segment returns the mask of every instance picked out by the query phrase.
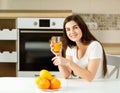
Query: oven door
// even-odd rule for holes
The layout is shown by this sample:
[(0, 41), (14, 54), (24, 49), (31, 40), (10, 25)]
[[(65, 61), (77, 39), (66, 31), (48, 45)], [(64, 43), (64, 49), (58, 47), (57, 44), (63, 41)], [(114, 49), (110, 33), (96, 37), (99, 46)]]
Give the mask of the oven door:
[(60, 36), (62, 35), (62, 31), (47, 31), (41, 30), (43, 31), (39, 30), (38, 31), (34, 30), (20, 30), (19, 37), (20, 35), (19, 42), (19, 65), (18, 65), (19, 67), (19, 71), (39, 71), (43, 69), (46, 69), (50, 71), (58, 71), (58, 67), (53, 65), (53, 64), (51, 60), (54, 56), (50, 50), (50, 40), (52, 36)]

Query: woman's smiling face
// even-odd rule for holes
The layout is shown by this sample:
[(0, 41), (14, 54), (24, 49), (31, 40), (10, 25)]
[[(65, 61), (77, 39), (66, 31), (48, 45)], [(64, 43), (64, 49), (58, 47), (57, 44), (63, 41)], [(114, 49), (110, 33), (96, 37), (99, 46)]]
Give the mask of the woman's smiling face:
[(80, 40), (82, 36), (82, 32), (78, 25), (75, 21), (72, 20), (72, 21), (67, 22), (65, 26), (66, 32), (67, 35), (70, 40), (76, 42), (80, 41)]

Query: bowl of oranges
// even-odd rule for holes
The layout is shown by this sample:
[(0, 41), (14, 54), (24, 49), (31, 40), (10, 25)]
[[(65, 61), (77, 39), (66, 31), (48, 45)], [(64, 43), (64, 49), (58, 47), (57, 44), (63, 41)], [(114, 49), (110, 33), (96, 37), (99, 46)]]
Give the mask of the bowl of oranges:
[(51, 75), (51, 74), (48, 70), (44, 69), (40, 71), (39, 76), (38, 75), (35, 79), (35, 83), (38, 88), (45, 91), (50, 91), (57, 90), (61, 87), (61, 83), (59, 79)]

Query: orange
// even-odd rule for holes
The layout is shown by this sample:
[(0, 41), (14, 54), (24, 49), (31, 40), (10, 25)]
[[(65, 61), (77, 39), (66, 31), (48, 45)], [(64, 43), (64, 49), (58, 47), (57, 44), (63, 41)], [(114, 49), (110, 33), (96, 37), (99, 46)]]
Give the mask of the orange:
[(41, 78), (40, 77), (36, 77), (35, 80), (35, 84), (37, 84), (38, 85), (40, 81)]
[(42, 69), (44, 70), (41, 70), (39, 74), (41, 78), (45, 78), (49, 80), (51, 80), (53, 78), (51, 74), (48, 70)]
[(61, 85), (61, 83), (59, 79), (55, 78), (54, 77), (51, 81), (50, 79), (50, 88), (53, 89), (59, 89)]
[(50, 85), (50, 81), (49, 80), (44, 78), (40, 78), (38, 85), (38, 88), (43, 89), (49, 89)]

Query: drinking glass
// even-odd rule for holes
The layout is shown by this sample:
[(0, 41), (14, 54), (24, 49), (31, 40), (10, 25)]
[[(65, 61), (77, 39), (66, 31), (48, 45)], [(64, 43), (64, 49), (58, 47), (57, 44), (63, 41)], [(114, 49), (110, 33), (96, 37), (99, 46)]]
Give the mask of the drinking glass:
[(53, 36), (52, 38), (54, 42), (54, 46), (53, 44), (54, 49), (53, 49), (55, 53), (59, 53), (61, 50), (61, 37), (59, 36)]

